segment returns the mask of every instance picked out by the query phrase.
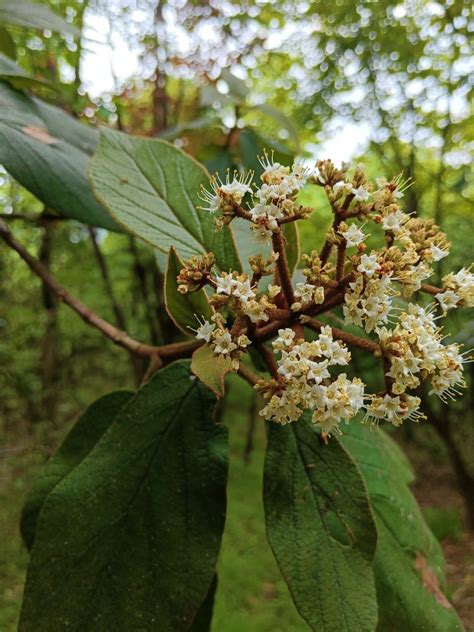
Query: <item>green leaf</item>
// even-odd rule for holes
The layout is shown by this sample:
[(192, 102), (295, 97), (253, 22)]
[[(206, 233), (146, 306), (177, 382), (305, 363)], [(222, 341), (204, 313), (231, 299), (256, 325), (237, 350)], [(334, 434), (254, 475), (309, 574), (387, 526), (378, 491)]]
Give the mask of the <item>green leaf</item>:
[(240, 263), (230, 228), (216, 231), (214, 218), (209, 213), (198, 209), (201, 203), (198, 197), (201, 185), (209, 187), (209, 177), (204, 167), (192, 158), (165, 141), (135, 137), (104, 129), (96, 154), (91, 163), (89, 175), (98, 199), (103, 202), (117, 221), (127, 230), (166, 254), (173, 245), (181, 256), (187, 257), (213, 251), (218, 268), (240, 270)]
[[(15, 88), (19, 89), (26, 88), (33, 86), (37, 86), (53, 88), (52, 84), (36, 79), (30, 75), (19, 66), (10, 58), (0, 53), (0, 80), (6, 81)], [(1, 49), (2, 35), (2, 29), (0, 29), (0, 47)], [(8, 32), (4, 32), (8, 35)]]
[(280, 110), (274, 106), (268, 103), (263, 103), (251, 107), (249, 111), (255, 109), (272, 118), (284, 129), (288, 132), (289, 137), (295, 145), (295, 149), (299, 152), (299, 135), (297, 130), (291, 119)]
[(6, 28), (0, 26), (0, 52), (4, 54), (5, 56), (14, 60), (16, 55), (16, 49), (14, 41), (9, 32)]
[(299, 612), (313, 630), (320, 632), (369, 632), (376, 629), (377, 609), (372, 563), (377, 539), (375, 526), (364, 482), (356, 465), (338, 441), (333, 438), (325, 445), (305, 415), (297, 422), (283, 427), (271, 422), (268, 426), (268, 446), (265, 461), (264, 484), (264, 500), (267, 535), (276, 559)]
[(285, 248), (289, 270), (292, 276), (298, 265), (300, 258), (300, 245), (298, 227), (296, 221), (283, 225), (283, 233), (285, 240)]
[(35, 29), (44, 30), (50, 30), (54, 32), (67, 33), (71, 34), (75, 36), (79, 36), (80, 32), (76, 27), (54, 12), (46, 4), (40, 4), (26, 0), (0, 0), (0, 24), (6, 24)]
[(224, 396), (224, 382), (225, 376), (232, 370), (232, 364), (230, 358), (226, 358), (222, 356), (215, 356), (212, 350), (209, 346), (205, 345), (194, 351), (192, 358), (191, 369), (194, 374), (200, 380), (219, 397)]
[(217, 574), (215, 574), (207, 595), (198, 612), (188, 632), (208, 632), (211, 630), (211, 626), (214, 604), (217, 587)]
[(374, 564), (379, 610), (379, 632), (402, 629), (408, 632), (455, 632), (463, 629), (455, 611), (443, 595), (443, 561), (441, 549), (425, 522), (419, 507), (408, 486), (413, 480), (413, 473), (405, 457), (393, 440), (382, 429), (352, 422), (344, 430), (342, 442), (359, 466), (366, 481), (378, 528), (378, 541)]
[(21, 517), (20, 529), (24, 542), (29, 550), (32, 546), (39, 514), (48, 495), (88, 454), (108, 429), (121, 409), (133, 395), (133, 391), (117, 391), (101, 397), (88, 408), (79, 419), (56, 452), (49, 460), (41, 473), (35, 480), (26, 498)]
[(165, 277), (165, 303), (167, 311), (173, 321), (182, 331), (188, 335), (192, 335), (192, 329), (196, 329), (199, 324), (196, 317), (203, 317), (209, 321), (213, 313), (204, 289), (194, 292), (190, 292), (186, 294), (182, 294), (178, 292), (177, 276), (184, 265), (173, 247), (171, 248), (168, 257), (168, 262)]
[(153, 376), (128, 403), (93, 449), (48, 496), (40, 513), (28, 572), (19, 630), (41, 632), (69, 631), (156, 630), (163, 632), (180, 632), (189, 628), (212, 583), (225, 520), (227, 465), (227, 430), (213, 420), (215, 396), (190, 374), (189, 361), (181, 361), (170, 365)]
[(50, 209), (67, 218), (76, 219), (85, 223), (113, 230), (121, 230), (108, 213), (95, 199), (86, 176), (89, 153), (95, 144), (97, 136), (95, 132), (58, 109), (17, 91), (7, 84), (0, 81), (0, 162), (15, 179), (43, 202)]

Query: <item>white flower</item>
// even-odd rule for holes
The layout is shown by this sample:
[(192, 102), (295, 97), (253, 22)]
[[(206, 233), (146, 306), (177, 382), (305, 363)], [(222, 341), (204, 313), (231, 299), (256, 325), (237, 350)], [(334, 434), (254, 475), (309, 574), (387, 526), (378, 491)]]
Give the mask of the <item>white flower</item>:
[(215, 353), (222, 355), (228, 355), (232, 353), (232, 351), (236, 350), (237, 346), (232, 340), (231, 334), (227, 331), (217, 333), (214, 337), (214, 344), (213, 348)]
[(460, 300), (460, 296), (455, 292), (451, 290), (446, 290), (446, 291), (436, 294), (435, 297), (439, 302), (443, 312), (447, 312), (450, 309), (455, 308), (458, 304)]
[(242, 312), (250, 318), (251, 322), (256, 323), (260, 321), (268, 321), (269, 317), (265, 310), (266, 310), (266, 306), (253, 298), (242, 304)]
[(278, 285), (269, 285), (268, 288), (268, 294), (269, 298), (273, 298), (278, 295), (281, 291), (281, 287)]
[(375, 254), (370, 255), (363, 254), (361, 258), (360, 263), (357, 268), (357, 272), (358, 271), (364, 274), (369, 278), (373, 276), (376, 271), (380, 270), (380, 266), (377, 261), (377, 255)]
[(227, 173), (225, 184), (217, 175), (210, 178), (211, 192), (202, 187), (199, 197), (206, 205), (199, 208), (206, 210), (211, 213), (214, 213), (230, 203), (239, 205), (246, 193), (250, 193), (252, 190), (250, 185), (253, 178), (253, 172), (249, 172), (247, 175), (243, 173), (240, 174), (234, 173), (232, 181), (230, 179), (230, 174)]
[(347, 243), (348, 248), (355, 246), (357, 246), (363, 242), (366, 236), (361, 229), (354, 224), (351, 224), (348, 229), (340, 233), (342, 234)]
[(255, 298), (255, 294), (250, 285), (250, 280), (246, 279), (244, 282), (236, 280), (235, 282), (235, 286), (232, 292), (233, 296), (239, 298), (244, 303)]
[(199, 325), (200, 326), (196, 329), (189, 327), (192, 331), (196, 332), (196, 339), (206, 341), (204, 342), (209, 343), (216, 326), (216, 325), (210, 322), (203, 318), (202, 323), (196, 315)]
[(397, 210), (389, 213), (383, 217), (382, 222), (383, 229), (386, 231), (390, 231), (397, 235), (401, 231), (403, 224), (407, 221), (408, 217), (407, 215), (398, 209)]
[(416, 421), (425, 417), (418, 410), (421, 400), (417, 397), (404, 394), (402, 396), (385, 394), (384, 397), (376, 396), (372, 396), (370, 404), (367, 408), (367, 412), (364, 420), (375, 422), (384, 418), (395, 426), (400, 426), (406, 419), (412, 419)]
[(317, 304), (321, 304), (323, 303), (325, 299), (325, 295), (324, 288), (321, 286), (316, 288), (313, 295), (313, 301)]
[(356, 188), (352, 188), (352, 193), (354, 196), (354, 200), (357, 201), (366, 201), (369, 199), (370, 195), (368, 191), (367, 191), (364, 187), (360, 186)]
[(342, 193), (346, 195), (350, 193), (352, 193), (352, 186), (350, 183), (343, 181), (337, 181), (333, 186), (333, 191), (336, 196), (340, 193)]
[(430, 248), (431, 260), (435, 262), (437, 262), (450, 254), (447, 250), (444, 250), (433, 244), (431, 244)]
[(459, 272), (449, 274), (443, 278), (443, 282), (445, 289), (452, 290), (458, 294), (460, 298), (467, 307), (471, 307), (474, 306), (474, 274), (467, 269), (463, 268)]
[(233, 292), (236, 282), (234, 278), (233, 278), (231, 274), (222, 273), (222, 275), (216, 279), (216, 292), (219, 294), (225, 294), (230, 296)]
[(313, 297), (314, 293), (317, 287), (308, 283), (297, 283), (294, 292), (295, 297), (300, 298), (302, 303), (306, 303), (311, 301)]

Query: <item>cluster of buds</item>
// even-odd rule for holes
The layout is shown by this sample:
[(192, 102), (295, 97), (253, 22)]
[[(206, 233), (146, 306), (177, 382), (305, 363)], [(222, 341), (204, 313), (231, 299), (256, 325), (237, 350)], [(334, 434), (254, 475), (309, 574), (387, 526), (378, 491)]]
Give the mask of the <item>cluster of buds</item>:
[[(267, 366), (269, 379), (254, 377), (250, 380), (266, 400), (261, 415), (280, 424), (296, 422), (306, 409), (312, 412), (312, 421), (326, 437), (361, 411), (367, 421), (385, 420), (397, 426), (407, 419), (423, 419), (416, 391), (424, 381), (430, 382), (430, 392), (445, 401), (464, 389), (463, 365), (471, 359), (456, 343), (446, 344), (446, 338), (437, 322), (450, 308), (474, 306), (474, 275), (468, 268), (444, 276), (442, 288), (423, 283), (433, 274), (433, 265), (449, 254), (450, 242), (433, 220), (409, 216), (400, 206), (407, 183), (401, 179), (368, 181), (361, 165), (351, 171), (346, 163), (339, 170), (330, 160), (318, 161), (314, 170), (298, 164), (283, 166), (265, 155), (261, 160), (263, 171), (257, 184), (253, 173), (228, 175), (225, 182), (213, 177), (210, 191), (201, 192), (205, 210), (215, 214), (217, 230), (237, 217), (247, 220), (254, 236), (271, 244), (272, 254), (266, 258), (259, 254), (249, 259), (252, 276), (240, 271), (215, 271), (212, 254), (188, 260), (178, 276), (179, 292), (194, 292), (206, 286), (211, 290), (212, 321), (200, 320), (196, 332), (197, 339), (210, 346), (216, 355), (230, 358), (233, 369), (248, 377), (248, 369), (242, 370), (243, 355), (251, 344)], [(313, 209), (298, 204), (298, 194), (305, 185), (323, 187), (334, 217), (321, 248), (301, 257), (300, 277), (294, 283), (288, 265), (283, 225), (307, 218)], [(384, 390), (370, 394), (359, 377), (347, 377), (352, 372), (350, 346), (366, 351), (381, 363)], [(332, 317), (352, 327), (352, 331), (338, 329), (314, 317)], [(415, 292), (423, 292), (436, 299), (425, 307), (412, 301)], [(371, 224), (384, 234), (380, 248), (370, 247), (374, 240), (369, 233)], [(353, 333), (353, 327), (361, 328), (360, 336)], [(272, 282), (262, 280), (271, 273)]]

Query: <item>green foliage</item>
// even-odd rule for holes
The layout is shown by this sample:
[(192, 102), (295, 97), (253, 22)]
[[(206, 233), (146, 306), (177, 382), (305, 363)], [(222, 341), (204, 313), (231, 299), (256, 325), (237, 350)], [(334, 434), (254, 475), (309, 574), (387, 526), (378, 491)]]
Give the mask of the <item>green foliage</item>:
[(231, 369), (231, 359), (220, 356), (216, 358), (210, 348), (206, 345), (195, 350), (192, 357), (191, 368), (192, 372), (210, 389), (215, 393), (218, 398), (224, 396), (224, 379)]
[(364, 483), (355, 464), (337, 440), (333, 439), (326, 445), (316, 433), (307, 418), (303, 417), (296, 423), (285, 426), (270, 423), (268, 427), (268, 445), (265, 463), (264, 496), (266, 527), (269, 540), (280, 568), (287, 582), (294, 601), (301, 615), (314, 631), (363, 631), (376, 629), (377, 609), (372, 564), (377, 536)]
[(420, 509), (407, 486), (413, 479), (413, 473), (405, 457), (390, 438), (380, 429), (352, 422), (347, 427), (341, 441), (359, 466), (366, 482), (377, 525), (378, 538), (374, 564), (379, 610), (378, 631), (383, 632), (400, 627), (411, 632), (454, 632), (463, 629), (454, 610), (442, 593), (443, 573), (441, 548), (425, 523)]
[(229, 269), (240, 269), (240, 264), (230, 229), (226, 228), (216, 233), (214, 220), (210, 214), (197, 211), (200, 204), (198, 193), (201, 185), (208, 185), (208, 176), (204, 168), (190, 157), (164, 141), (137, 138), (110, 131), (103, 131), (97, 152), (91, 162), (90, 177), (97, 196), (107, 207), (115, 219), (130, 232), (139, 237), (164, 253), (168, 253), (169, 248), (172, 244), (181, 256), (188, 257), (206, 252), (214, 252), (218, 267)]
[(177, 290), (178, 286), (177, 277), (180, 271), (184, 266), (175, 249), (171, 248), (169, 252), (165, 278), (165, 300), (168, 313), (177, 326), (188, 336), (192, 334), (192, 329), (196, 329), (199, 324), (195, 315), (202, 316), (209, 321), (213, 312), (204, 289), (194, 292), (182, 294)]
[(430, 529), (439, 542), (446, 540), (457, 541), (460, 539), (463, 529), (463, 525), (459, 510), (457, 507), (426, 507), (423, 511), (424, 518)]
[[(48, 84), (35, 78), (28, 73), (16, 64), (7, 56), (0, 52), (0, 80), (7, 82), (15, 88), (20, 89), (27, 87), (32, 87), (37, 86), (42, 87), (46, 86), (53, 87)], [(2, 41), (2, 32), (0, 29), (0, 51), (3, 39)], [(8, 35), (7, 31), (3, 32)]]
[(23, 539), (28, 549), (31, 550), (33, 543), (39, 514), (48, 496), (65, 477), (90, 453), (104, 433), (108, 430), (117, 415), (134, 393), (130, 391), (117, 391), (102, 397), (92, 404), (82, 415), (54, 455), (49, 459), (40, 476), (36, 478), (27, 496), (22, 512), (20, 528)]
[(56, 486), (46, 499), (40, 514), (27, 578), (20, 630), (62, 630), (66, 624), (72, 630), (92, 629), (97, 630), (151, 628), (174, 631), (188, 629), (212, 582), (225, 517), (225, 487), (227, 474), (226, 429), (213, 421), (214, 397), (191, 377), (188, 362), (180, 361), (161, 371), (135, 395), (122, 410), (108, 431), (78, 466)]
[(0, 0), (0, 24), (5, 24), (40, 30), (46, 29), (71, 34), (75, 36), (81, 35), (77, 28), (50, 9), (47, 5), (28, 1), (30, 0)]
[(95, 146), (96, 132), (57, 109), (14, 89), (8, 84), (0, 82), (0, 161), (11, 175), (36, 196), (50, 209), (65, 217), (77, 219), (89, 224), (115, 230), (117, 225), (93, 196), (90, 186), (85, 176), (89, 155)]

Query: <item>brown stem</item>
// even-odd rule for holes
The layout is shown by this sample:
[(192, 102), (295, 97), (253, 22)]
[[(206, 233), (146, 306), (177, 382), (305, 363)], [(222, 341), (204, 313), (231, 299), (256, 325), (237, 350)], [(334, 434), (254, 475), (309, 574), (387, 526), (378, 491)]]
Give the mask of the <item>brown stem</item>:
[(241, 363), (238, 370), (238, 374), (253, 387), (257, 384), (260, 379), (258, 375), (254, 373), (244, 365)]
[(126, 332), (122, 331), (100, 317), (75, 297), (54, 278), (46, 267), (29, 253), (14, 237), (4, 222), (0, 221), (0, 236), (9, 247), (18, 253), (20, 257), (24, 260), (34, 274), (36, 274), (58, 299), (66, 304), (78, 314), (88, 324), (97, 329), (116, 344), (141, 357), (151, 357), (158, 355), (163, 359), (171, 360), (189, 355), (193, 350), (200, 346), (200, 342), (195, 340), (159, 346), (153, 346), (138, 341), (130, 337)]
[(291, 322), (289, 319), (288, 320), (280, 321), (279, 320), (273, 321), (266, 325), (256, 330), (254, 338), (255, 342), (264, 342), (274, 337), (279, 329), (287, 327)]
[[(327, 261), (331, 253), (333, 245), (327, 236), (321, 249), (319, 257), (323, 266)], [(336, 232), (343, 218), (335, 217), (332, 226), (333, 231)]]
[(261, 356), (265, 363), (270, 374), (275, 380), (279, 381), (280, 377), (278, 373), (278, 367), (276, 359), (274, 353), (268, 348), (263, 345), (256, 345), (256, 349)]
[(239, 206), (237, 206), (233, 208), (235, 215), (244, 219), (248, 221), (252, 221), (252, 216), (250, 212)]
[(337, 254), (336, 277), (337, 281), (339, 281), (343, 278), (344, 274), (344, 267), (346, 255), (346, 248), (347, 242), (344, 240), (338, 247)]
[(427, 284), (422, 284), (420, 289), (424, 292), (433, 295), (444, 292), (444, 288), (439, 288), (435, 286)]
[(273, 233), (272, 237), (273, 251), (278, 254), (277, 265), (280, 283), (287, 302), (289, 307), (294, 303), (294, 295), (289, 268), (286, 255), (283, 238), (281, 233)]

